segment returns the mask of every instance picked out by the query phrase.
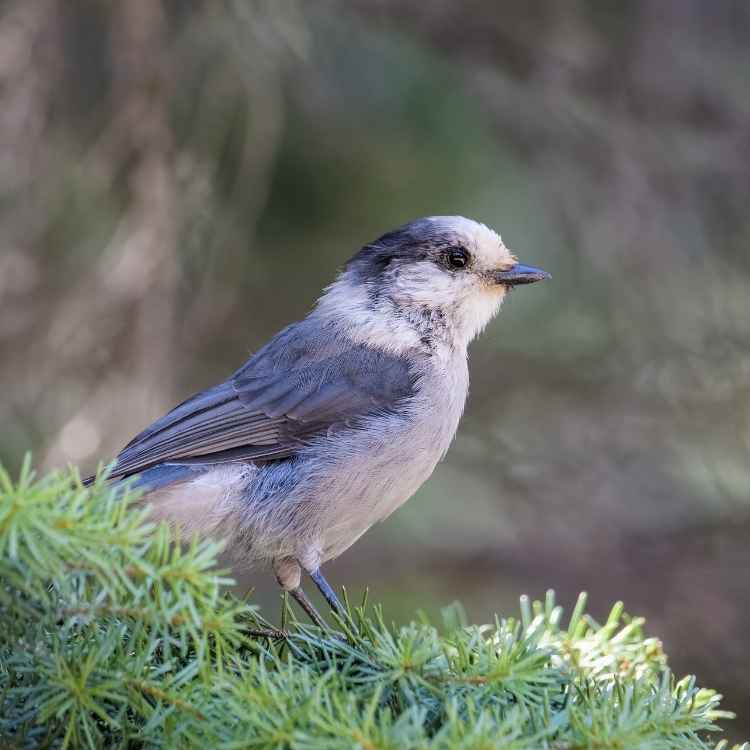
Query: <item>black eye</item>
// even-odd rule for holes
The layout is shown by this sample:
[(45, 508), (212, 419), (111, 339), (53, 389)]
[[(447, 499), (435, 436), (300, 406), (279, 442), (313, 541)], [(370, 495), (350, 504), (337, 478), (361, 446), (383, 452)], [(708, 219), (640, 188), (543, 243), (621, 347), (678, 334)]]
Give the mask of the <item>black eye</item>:
[(447, 256), (448, 263), (455, 268), (463, 268), (468, 264), (469, 258), (468, 252), (462, 248), (453, 248), (448, 251)]

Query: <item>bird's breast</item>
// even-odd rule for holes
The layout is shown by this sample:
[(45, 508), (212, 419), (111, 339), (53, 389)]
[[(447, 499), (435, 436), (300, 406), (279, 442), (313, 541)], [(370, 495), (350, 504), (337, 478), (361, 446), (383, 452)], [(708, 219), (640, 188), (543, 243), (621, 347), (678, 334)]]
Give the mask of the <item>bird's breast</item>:
[(419, 387), (402, 414), (377, 417), (364, 428), (343, 436), (340, 449), (328, 454), (341, 456), (337, 471), (325, 472), (329, 486), (319, 497), (325, 497), (324, 558), (339, 555), (373, 524), (384, 519), (411, 497), (430, 476), (450, 445), (462, 415), (468, 389), (468, 374), (465, 359), (450, 367), (426, 367), (419, 380)]

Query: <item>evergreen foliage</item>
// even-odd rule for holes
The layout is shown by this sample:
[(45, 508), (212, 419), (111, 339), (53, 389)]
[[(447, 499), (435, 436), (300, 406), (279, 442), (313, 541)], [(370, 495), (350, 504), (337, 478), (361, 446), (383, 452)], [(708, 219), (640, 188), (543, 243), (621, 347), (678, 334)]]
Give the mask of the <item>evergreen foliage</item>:
[(522, 599), (520, 618), (498, 618), (492, 625), (468, 626), (459, 607), (446, 609), (441, 631), (423, 620), (400, 627), (388, 625), (379, 607), (349, 607), (350, 618), (326, 632), (296, 621), (287, 609), (283, 633), (270, 625), (253, 606), (226, 592), (231, 580), (214, 566), (220, 545), (207, 540), (175, 545), (166, 526), (149, 523), (147, 510), (134, 505), (135, 494), (116, 492), (101, 479), (91, 488), (83, 488), (74, 472), (35, 479), (27, 461), (16, 483), (0, 469), (0, 735), (8, 747), (107, 747), (298, 748), (302, 750), (448, 748), (688, 750), (728, 745), (707, 740), (717, 720), (731, 716), (719, 709), (720, 695), (697, 686), (693, 678), (674, 679), (658, 640), (644, 635), (642, 619), (628, 617), (618, 603), (602, 625), (586, 615), (583, 595), (566, 625), (550, 591), (544, 603)]

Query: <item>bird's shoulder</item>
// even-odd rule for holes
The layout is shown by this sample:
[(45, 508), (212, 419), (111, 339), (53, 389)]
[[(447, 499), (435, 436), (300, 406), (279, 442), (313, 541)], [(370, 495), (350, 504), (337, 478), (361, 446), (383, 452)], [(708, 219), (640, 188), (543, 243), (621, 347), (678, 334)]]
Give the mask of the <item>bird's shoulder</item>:
[(307, 318), (284, 329), (244, 363), (232, 376), (231, 381), (240, 399), (246, 407), (252, 410), (274, 398), (278, 400), (281, 391), (294, 392), (290, 397), (305, 397), (328, 390), (328, 400), (341, 399), (341, 407), (353, 400), (362, 408), (368, 407), (368, 400), (376, 405), (387, 406), (415, 393), (424, 368), (417, 354), (405, 353), (397, 355), (355, 340), (334, 327), (321, 326)]

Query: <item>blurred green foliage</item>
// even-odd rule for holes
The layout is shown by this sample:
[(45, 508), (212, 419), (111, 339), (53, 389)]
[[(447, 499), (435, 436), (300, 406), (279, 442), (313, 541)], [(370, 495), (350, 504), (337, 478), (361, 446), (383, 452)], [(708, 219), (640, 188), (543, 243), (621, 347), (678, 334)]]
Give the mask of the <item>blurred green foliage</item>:
[[(0, 457), (11, 468), (32, 447), (46, 468), (110, 458), (137, 431), (191, 393), (224, 377), (280, 327), (304, 314), (335, 271), (360, 245), (418, 215), (462, 213), (493, 225), (522, 259), (551, 271), (553, 283), (515, 293), (471, 352), (472, 392), (456, 444), (429, 484), (388, 523), (373, 530), (328, 571), (333, 579), (359, 590), (369, 583), (396, 616), (409, 617), (415, 595), (430, 613), (460, 593), (474, 620), (511, 605), (518, 591), (554, 586), (564, 602), (587, 588), (595, 611), (616, 592), (646, 614), (665, 639), (676, 666), (718, 686), (734, 709), (750, 704), (748, 545), (750, 533), (750, 294), (750, 169), (750, 6), (742, 0), (605, 2), (352, 0), (345, 2), (134, 0), (124, 3), (7, 0), (0, 4)], [(258, 585), (260, 601), (271, 601), (272, 582), (240, 570), (241, 588)]]

